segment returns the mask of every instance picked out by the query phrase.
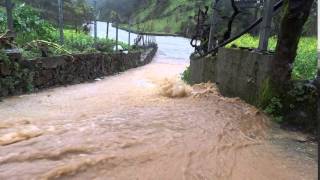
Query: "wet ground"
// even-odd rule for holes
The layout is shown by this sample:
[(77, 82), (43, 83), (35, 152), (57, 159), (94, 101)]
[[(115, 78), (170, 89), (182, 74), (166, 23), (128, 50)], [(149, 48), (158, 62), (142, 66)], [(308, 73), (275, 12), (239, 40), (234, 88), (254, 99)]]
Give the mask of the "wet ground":
[[(156, 57), (155, 62), (96, 82), (52, 89), (39, 93), (5, 99), (0, 105), (0, 173), (0, 179), (139, 179), (144, 180), (215, 179), (286, 179), (291, 180), (316, 179), (316, 162), (313, 158), (309, 158), (302, 153), (288, 152), (283, 145), (275, 143), (269, 139), (280, 139), (287, 133), (279, 132), (277, 137), (270, 135), (270, 124), (265, 116), (255, 108), (244, 103), (240, 100), (221, 97), (213, 85), (204, 84), (189, 88), (174, 80), (185, 68), (186, 64), (176, 63), (172, 60)], [(182, 94), (190, 96), (181, 98), (171, 98), (167, 96)], [(167, 76), (169, 80), (163, 80)]]
[[(187, 58), (180, 56), (170, 56), (164, 48), (166, 41), (160, 39), (159, 51), (155, 60), (151, 64), (94, 82), (46, 90), (40, 93), (8, 98), (0, 103), (0, 180), (65, 179), (138, 180), (213, 180), (217, 179), (254, 180), (317, 180), (316, 145), (312, 143), (307, 149), (302, 135), (293, 135), (274, 127), (263, 113), (238, 99), (221, 97), (213, 84), (204, 84), (188, 87), (177, 80), (187, 65)], [(191, 50), (186, 47), (175, 46), (181, 55)], [(184, 43), (186, 39), (176, 39), (177, 43)]]

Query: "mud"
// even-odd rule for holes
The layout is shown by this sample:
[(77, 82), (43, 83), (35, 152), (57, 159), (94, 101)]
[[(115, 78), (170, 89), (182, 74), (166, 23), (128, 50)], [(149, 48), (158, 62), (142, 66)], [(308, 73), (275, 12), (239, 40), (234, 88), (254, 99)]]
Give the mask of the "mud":
[(44, 92), (6, 99), (0, 104), (0, 179), (29, 179), (108, 179), (173, 180), (198, 180), (230, 179), (241, 180), (245, 179), (262, 180), (276, 179), (287, 180), (316, 179), (317, 166), (315, 160), (308, 158), (300, 158), (304, 154), (294, 155), (283, 150), (280, 145), (276, 145), (270, 141), (270, 130), (272, 126), (267, 118), (262, 112), (238, 99), (222, 97), (211, 82), (190, 87), (177, 80), (187, 65), (186, 63), (176, 63), (172, 60), (158, 57), (152, 64), (125, 72), (96, 82), (52, 89)]

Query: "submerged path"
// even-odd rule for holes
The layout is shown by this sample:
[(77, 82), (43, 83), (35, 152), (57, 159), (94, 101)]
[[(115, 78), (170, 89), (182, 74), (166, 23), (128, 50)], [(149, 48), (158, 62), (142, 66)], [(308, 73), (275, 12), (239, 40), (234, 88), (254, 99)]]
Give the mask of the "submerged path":
[(211, 84), (196, 85), (192, 90), (192, 95), (181, 98), (171, 98), (161, 95), (162, 91), (173, 87), (174, 91), (182, 92), (185, 87), (174, 80), (164, 81), (165, 77), (175, 80), (187, 65), (187, 60), (174, 58), (165, 55), (160, 47), (158, 55), (151, 64), (94, 82), (65, 87), (51, 89), (38, 93), (5, 99), (0, 105), (0, 179), (16, 179), (20, 180), (43, 179), (62, 179), (141, 180), (213, 180), (217, 179), (288, 180), (316, 179), (317, 166), (315, 160), (297, 156), (284, 150), (270, 141), (270, 126), (266, 117), (255, 108), (246, 104), (240, 100), (222, 97)]

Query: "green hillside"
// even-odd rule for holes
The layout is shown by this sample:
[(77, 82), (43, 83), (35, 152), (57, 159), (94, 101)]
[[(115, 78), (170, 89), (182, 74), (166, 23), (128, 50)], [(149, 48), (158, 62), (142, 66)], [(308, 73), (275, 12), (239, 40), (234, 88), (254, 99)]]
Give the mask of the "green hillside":
[[(137, 31), (137, 30), (146, 32), (188, 35), (188, 30), (192, 31), (195, 25), (194, 16), (200, 7), (209, 6), (210, 8), (213, 0), (145, 0), (141, 1), (135, 0), (121, 0), (121, 4), (128, 4), (126, 8), (119, 8), (117, 1), (107, 0), (103, 0), (110, 3), (107, 5), (102, 5), (101, 9), (110, 9), (115, 11), (120, 15), (123, 28), (128, 28)], [(237, 18), (234, 23), (234, 29), (242, 29), (254, 21), (255, 17), (255, 9), (244, 10), (244, 13)], [(307, 23), (305, 27), (304, 36), (315, 36), (317, 27), (317, 16), (316, 3), (315, 3)], [(220, 7), (224, 16), (230, 17), (233, 11), (230, 4), (230, 1), (220, 1)], [(272, 24), (273, 28), (272, 35), (276, 35), (280, 26), (281, 10), (274, 19)], [(261, 8), (258, 12), (258, 16), (261, 16)], [(129, 20), (129, 18), (132, 24), (129, 28)], [(108, 17), (104, 16), (107, 20)], [(109, 6), (111, 2), (112, 6)], [(223, 21), (225, 24), (227, 21)]]
[[(198, 8), (196, 7), (202, 7), (206, 5), (210, 5), (211, 0), (202, 0), (198, 1), (192, 0), (150, 0), (147, 6), (143, 7), (133, 14), (133, 18), (131, 20), (134, 24), (130, 27), (135, 30), (142, 30), (146, 32), (160, 33), (181, 34), (185, 34), (187, 30), (186, 28), (194, 23), (193, 18)], [(122, 26), (128, 28), (127, 24)]]

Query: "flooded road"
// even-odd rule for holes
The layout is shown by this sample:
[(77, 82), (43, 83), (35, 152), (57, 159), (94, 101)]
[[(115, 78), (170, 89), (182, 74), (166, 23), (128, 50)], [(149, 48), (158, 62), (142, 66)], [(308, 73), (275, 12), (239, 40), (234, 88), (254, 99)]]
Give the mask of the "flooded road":
[[(211, 180), (219, 179), (254, 180), (267, 180), (271, 179), (288, 180), (317, 179), (316, 174), (317, 170), (316, 161), (289, 154), (280, 147), (270, 142), (270, 126), (266, 117), (256, 109), (238, 99), (221, 97), (213, 84), (203, 84), (192, 87), (186, 86), (177, 80), (180, 74), (188, 64), (188, 60), (183, 56), (176, 55), (171, 57), (161, 47), (166, 45), (164, 40), (155, 59), (151, 64), (91, 83), (56, 88), (33, 94), (9, 98), (0, 103), (0, 179), (29, 180), (33, 179), (128, 180)], [(171, 42), (177, 41), (182, 42), (188, 40), (171, 37)], [(180, 53), (190, 50), (186, 46), (180, 47)], [(185, 96), (178, 98), (172, 98), (173, 94)]]

